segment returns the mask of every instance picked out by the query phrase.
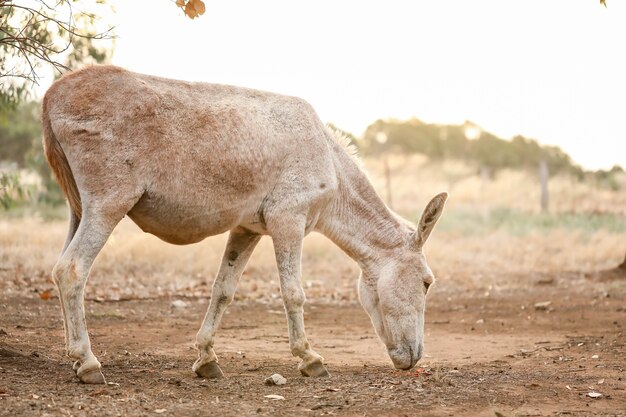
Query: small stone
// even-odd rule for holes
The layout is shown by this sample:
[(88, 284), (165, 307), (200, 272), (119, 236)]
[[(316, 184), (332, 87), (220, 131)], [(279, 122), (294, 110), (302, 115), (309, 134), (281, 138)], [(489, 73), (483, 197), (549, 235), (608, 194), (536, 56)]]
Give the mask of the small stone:
[(601, 393), (595, 392), (591, 391), (593, 392), (590, 392), (586, 395), (592, 398), (598, 398), (602, 397), (602, 395)]
[(187, 307), (187, 303), (184, 301), (180, 300), (176, 300), (171, 303), (172, 307), (177, 308), (185, 308)]
[(534, 304), (534, 308), (537, 310), (548, 310), (551, 304), (551, 301), (546, 301), (542, 302), (539, 302)]
[(268, 385), (284, 385), (287, 383), (287, 379), (282, 376), (282, 375), (278, 374), (274, 374), (269, 377), (265, 379), (265, 384)]
[(599, 355), (595, 354), (591, 356), (591, 359), (598, 359), (599, 357)]

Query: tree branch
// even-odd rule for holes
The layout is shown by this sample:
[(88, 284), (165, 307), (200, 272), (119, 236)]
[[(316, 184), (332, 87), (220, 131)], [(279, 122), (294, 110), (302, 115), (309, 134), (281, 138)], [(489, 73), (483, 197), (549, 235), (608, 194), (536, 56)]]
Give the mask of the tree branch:
[[(53, 6), (45, 0), (37, 0), (38, 5), (16, 4), (15, 0), (0, 0), (0, 78), (6, 81), (0, 84), (0, 103), (13, 100), (21, 95), (28, 94), (24, 83), (38, 84), (40, 77), (38, 72), (42, 65), (50, 65), (58, 74), (70, 69), (68, 64), (64, 63), (67, 59), (81, 58), (93, 53), (91, 49), (87, 53), (83, 48), (85, 42), (77, 42), (78, 38), (89, 41), (111, 39), (113, 27), (97, 33), (94, 26), (96, 14), (74, 9), (72, 0), (57, 0)], [(6, 82), (11, 79), (23, 81)], [(80, 49), (72, 50), (73, 46)]]

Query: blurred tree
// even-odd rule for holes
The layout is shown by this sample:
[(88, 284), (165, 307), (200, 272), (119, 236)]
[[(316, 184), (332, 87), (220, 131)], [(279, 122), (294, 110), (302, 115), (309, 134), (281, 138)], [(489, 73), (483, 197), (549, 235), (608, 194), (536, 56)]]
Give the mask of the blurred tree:
[(6, 120), (0, 122), (0, 162), (12, 162), (16, 164), (18, 168), (25, 168), (28, 164), (28, 158), (33, 148), (38, 147), (41, 140), (40, 107), (39, 102), (27, 102), (19, 105), (15, 108), (5, 110), (5, 116)]
[[(19, 168), (28, 168), (40, 174), (46, 191), (37, 198), (49, 202), (62, 202), (62, 197), (46, 163), (42, 152), (39, 116), (39, 103), (26, 101), (32, 98), (33, 87), (38, 83), (43, 72), (52, 69), (56, 77), (85, 63), (102, 63), (112, 55), (111, 28), (103, 24), (99, 17), (110, 12), (112, 8), (103, 0), (57, 0), (52, 6), (43, 0), (20, 1), (0, 0), (0, 161), (12, 161)], [(13, 206), (16, 200), (24, 200), (25, 194), (18, 175), (5, 169), (0, 174), (0, 202), (5, 209)]]
[(22, 202), (27, 192), (20, 182), (17, 173), (8, 173), (0, 172), (0, 208), (7, 210)]
[[(41, 142), (40, 103), (33, 101), (20, 103), (15, 107), (4, 111), (6, 119), (0, 122), (0, 169), (0, 182), (3, 186), (0, 190), (0, 205), (6, 209), (29, 202), (59, 204), (63, 202), (64, 198), (55, 181), (43, 154)], [(27, 187), (21, 183), (18, 171), (24, 169), (37, 173), (41, 180), (41, 187)]]
[(39, 82), (43, 68), (52, 66), (57, 76), (85, 62), (102, 62), (109, 57), (112, 48), (109, 43), (102, 43), (97, 40), (111, 39), (111, 28), (103, 26), (97, 17), (111, 7), (103, 0), (94, 0), (90, 2), (75, 0), (58, 0), (51, 6), (43, 0), (22, 1), (0, 0), (0, 114), (3, 109), (14, 107), (29, 96), (33, 86)]
[[(405, 153), (420, 153), (436, 160), (447, 158), (460, 159), (475, 165), (480, 172), (491, 174), (503, 169), (527, 169), (535, 173), (540, 163), (545, 162), (549, 174), (568, 173), (581, 180), (585, 177), (585, 171), (573, 162), (569, 156), (559, 147), (541, 145), (535, 140), (518, 135), (511, 140), (505, 140), (483, 130), (469, 121), (461, 125), (446, 125), (428, 124), (414, 118), (404, 121), (393, 119), (376, 121), (367, 128), (362, 140), (355, 142), (363, 155), (376, 155), (389, 150)], [(619, 167), (608, 171), (598, 171), (593, 174), (597, 181), (612, 188), (616, 187), (616, 182), (612, 180), (620, 173)], [(384, 143), (380, 143), (377, 139), (380, 135), (384, 135), (386, 139)]]

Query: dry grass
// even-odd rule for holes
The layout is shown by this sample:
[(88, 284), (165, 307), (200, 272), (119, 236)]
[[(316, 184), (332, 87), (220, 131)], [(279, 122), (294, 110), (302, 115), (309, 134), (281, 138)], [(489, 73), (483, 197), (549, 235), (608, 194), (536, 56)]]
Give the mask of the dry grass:
[[(623, 259), (626, 246), (626, 193), (596, 190), (584, 184), (577, 184), (573, 191), (567, 191), (567, 179), (556, 179), (552, 188), (555, 215), (537, 215), (535, 206), (538, 199), (531, 176), (523, 173), (502, 173), (492, 182), (484, 183), (465, 166), (451, 163), (436, 166), (416, 157), (391, 159), (394, 208), (415, 220), (430, 197), (441, 190), (449, 190), (452, 196), (441, 226), (436, 230), (427, 246), (429, 262), (439, 279), (439, 284), (450, 290), (487, 287), (512, 288), (524, 283), (511, 281), (511, 275), (530, 275), (545, 272), (602, 270), (615, 266)], [(169, 295), (206, 296), (210, 293), (210, 285), (219, 265), (225, 241), (225, 235), (210, 238), (198, 244), (181, 247), (170, 245), (142, 232), (129, 220), (123, 220), (96, 261), (87, 292), (89, 298), (116, 299)], [(0, 218), (0, 288), (6, 294), (39, 292), (53, 288), (49, 275), (63, 242), (66, 229), (66, 220), (44, 221), (36, 217), (12, 218)], [(313, 234), (306, 239), (303, 261), (303, 279), (309, 299), (355, 300), (358, 269), (352, 261), (322, 235)], [(270, 238), (264, 238), (252, 257), (239, 287), (238, 298), (266, 300), (279, 297), (276, 267)], [(368, 160), (365, 164), (380, 191), (384, 185), (381, 162)], [(565, 221), (564, 212), (577, 213)], [(605, 213), (604, 217), (597, 217), (597, 212)]]
[[(421, 155), (393, 155), (388, 158), (392, 180), (392, 201), (394, 209), (401, 213), (413, 213), (420, 210), (433, 195), (444, 190), (450, 191), (452, 197), (448, 203), (451, 208), (462, 208), (479, 211), (485, 211), (496, 207), (500, 207), (532, 213), (540, 212), (540, 191), (538, 175), (531, 172), (506, 170), (493, 174), (491, 179), (483, 179), (476, 168), (458, 161), (448, 160), (441, 162), (434, 162)], [(570, 176), (562, 175), (549, 179), (550, 213), (608, 213), (626, 216), (626, 176), (619, 178), (622, 191), (613, 191), (598, 186), (590, 181), (581, 182)], [(381, 195), (385, 195), (385, 180), (382, 160), (368, 159), (365, 164), (370, 177), (377, 189), (382, 190)]]

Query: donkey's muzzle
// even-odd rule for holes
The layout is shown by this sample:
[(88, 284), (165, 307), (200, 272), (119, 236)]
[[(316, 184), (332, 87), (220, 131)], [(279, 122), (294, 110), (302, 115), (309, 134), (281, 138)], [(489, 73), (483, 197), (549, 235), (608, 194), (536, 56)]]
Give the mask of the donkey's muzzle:
[(408, 345), (402, 345), (391, 348), (388, 349), (388, 353), (396, 369), (407, 370), (412, 369), (421, 358), (423, 350), (423, 345), (419, 344), (415, 350), (411, 345), (407, 344)]

